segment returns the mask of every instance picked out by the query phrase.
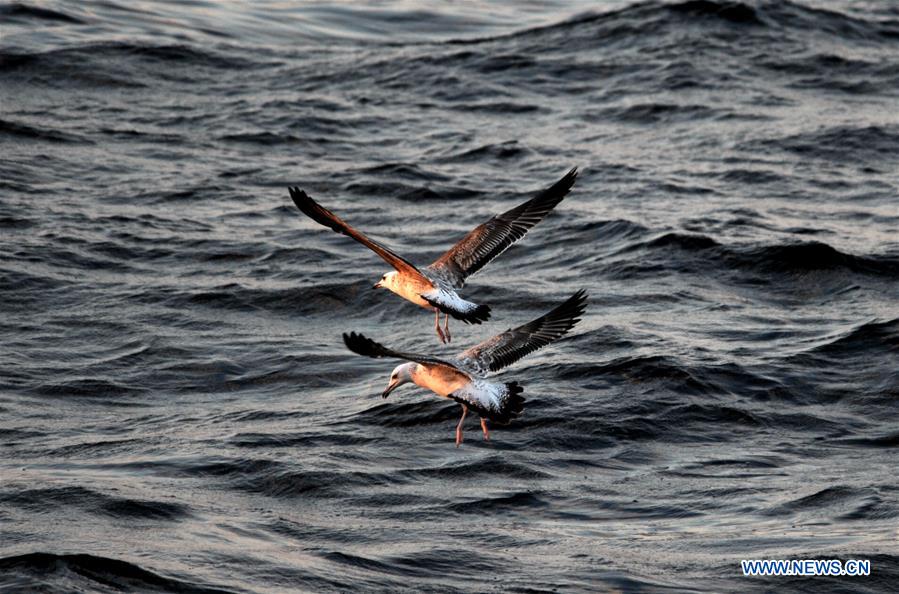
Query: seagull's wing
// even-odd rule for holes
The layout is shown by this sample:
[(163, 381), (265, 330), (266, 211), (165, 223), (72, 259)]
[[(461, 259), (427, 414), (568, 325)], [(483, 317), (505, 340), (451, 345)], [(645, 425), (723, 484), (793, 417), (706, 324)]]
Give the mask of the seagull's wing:
[(585, 310), (586, 294), (583, 290), (579, 290), (570, 298), (543, 316), (519, 327), (505, 331), (459, 354), (456, 359), (463, 368), (469, 368), (481, 373), (498, 370), (510, 365), (526, 355), (558, 339), (568, 332), (579, 321)]
[(343, 339), (348, 349), (357, 354), (373, 358), (396, 358), (427, 365), (439, 366), (448, 368), (455, 372), (463, 374), (468, 377), (468, 373), (458, 367), (455, 363), (434, 357), (419, 354), (396, 351), (382, 345), (358, 333), (350, 332), (349, 334), (343, 333)]
[(310, 218), (318, 223), (331, 229), (336, 232), (347, 236), (364, 245), (377, 254), (400, 273), (416, 277), (420, 277), (430, 284), (429, 280), (410, 262), (379, 243), (369, 238), (345, 222), (336, 215), (315, 202), (308, 194), (296, 187), (289, 188), (291, 198), (299, 209)]
[(524, 203), (483, 223), (470, 232), (460, 241), (428, 267), (437, 277), (446, 279), (456, 288), (462, 288), (466, 278), (479, 270), (524, 236), (530, 229), (538, 223), (568, 194), (574, 183), (578, 173), (576, 168), (572, 168), (561, 180)]

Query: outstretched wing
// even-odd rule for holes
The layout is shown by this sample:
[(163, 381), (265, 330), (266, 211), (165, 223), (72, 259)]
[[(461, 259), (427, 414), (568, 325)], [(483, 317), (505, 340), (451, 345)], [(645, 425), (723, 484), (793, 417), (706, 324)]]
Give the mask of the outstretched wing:
[(463, 367), (475, 369), (479, 373), (499, 370), (515, 362), (526, 355), (558, 339), (568, 332), (579, 321), (585, 310), (586, 292), (580, 289), (570, 298), (546, 314), (522, 326), (508, 330), (461, 353), (456, 357)]
[(350, 332), (349, 334), (343, 333), (343, 339), (347, 348), (357, 354), (373, 358), (396, 358), (411, 361), (425, 365), (435, 365), (449, 368), (456, 372), (469, 375), (455, 364), (451, 362), (434, 357), (412, 353), (396, 351), (384, 346), (377, 342), (358, 333)]
[(530, 200), (502, 214), (496, 216), (472, 230), (460, 241), (427, 268), (440, 278), (446, 279), (455, 288), (462, 288), (467, 277), (476, 272), (503, 252), (520, 239), (534, 226), (538, 223), (569, 193), (577, 177), (577, 168), (572, 168), (562, 179)]
[(337, 216), (314, 201), (308, 194), (296, 187), (289, 187), (290, 197), (301, 211), (316, 222), (331, 229), (336, 232), (347, 236), (366, 246), (402, 274), (420, 277), (430, 284), (430, 283), (413, 264), (379, 243), (369, 238), (345, 222)]

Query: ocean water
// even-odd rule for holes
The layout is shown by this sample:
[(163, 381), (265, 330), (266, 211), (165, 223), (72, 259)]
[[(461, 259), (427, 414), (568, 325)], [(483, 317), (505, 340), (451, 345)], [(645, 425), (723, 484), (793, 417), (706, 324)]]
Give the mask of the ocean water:
[[(854, 0), (498, 3), (387, 0), (360, 7), (353, 3), (48, 1), (0, 2), (0, 591), (333, 592), (360, 591), (469, 592), (721, 591), (887, 592), (899, 585), (899, 196), (899, 9), (894, 3)], [(300, 215), (286, 192), (292, 184), (419, 264), (427, 264), (469, 229), (556, 181), (573, 165), (582, 172), (571, 194), (521, 242), (471, 279), (463, 295), (493, 308), (493, 319), (479, 327), (455, 323), (452, 345), (437, 343), (430, 314), (370, 286), (388, 269), (372, 252)], [(536, 317), (581, 287), (591, 295), (586, 316), (569, 336), (495, 376), (524, 385), (525, 414), (485, 443), (473, 419), (461, 449), (452, 444), (459, 407), (411, 385), (379, 398), (394, 362), (364, 359), (345, 350), (339, 335), (353, 330), (395, 347), (447, 355)], [(869, 577), (743, 578), (740, 559), (871, 559)]]

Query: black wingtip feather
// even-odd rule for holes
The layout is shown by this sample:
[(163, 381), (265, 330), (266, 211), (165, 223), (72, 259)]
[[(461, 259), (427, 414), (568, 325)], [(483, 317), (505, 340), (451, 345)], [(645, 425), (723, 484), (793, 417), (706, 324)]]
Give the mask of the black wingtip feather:
[(296, 187), (288, 187), (290, 196), (294, 203), (302, 212), (306, 213), (309, 208), (310, 204), (315, 204), (309, 195), (304, 191)]
[(317, 208), (318, 204), (304, 191), (297, 187), (289, 187), (290, 197), (299, 210), (311, 218), (318, 220), (317, 215)]
[(513, 243), (518, 240), (547, 215), (569, 194), (577, 178), (578, 170), (574, 166), (565, 176), (551, 186), (540, 192), (532, 199), (516, 208), (500, 216), (513, 218), (520, 224), (526, 224), (514, 238)]
[(512, 419), (518, 417), (523, 412), (525, 399), (522, 395), (523, 389), (517, 382), (513, 381), (505, 384), (507, 391), (505, 398), (502, 404), (502, 412), (498, 415), (494, 415), (490, 417), (493, 422), (500, 424), (506, 424), (510, 423)]
[(550, 202), (552, 208), (562, 200), (571, 190), (577, 179), (578, 173), (577, 167), (572, 167), (561, 179), (541, 193), (537, 198), (537, 202)]
[(582, 316), (586, 310), (587, 293), (583, 288), (574, 293), (571, 297), (552, 311), (550, 315), (554, 313), (561, 314), (557, 317), (563, 317), (570, 316), (572, 324), (572, 326), (581, 320), (578, 316)]
[(488, 305), (483, 304), (478, 306), (469, 314), (465, 317), (457, 318), (469, 324), (480, 324), (490, 319), (491, 309)]
[(575, 326), (581, 320), (580, 316), (584, 314), (586, 310), (587, 293), (584, 289), (580, 289), (565, 301), (539, 319), (545, 322), (556, 321), (563, 321), (567, 322), (567, 327), (566, 332)]
[(349, 350), (357, 354), (373, 358), (383, 358), (387, 349), (382, 345), (360, 334), (351, 331), (349, 334), (345, 333), (342, 336), (345, 344)]
[(335, 215), (317, 203), (304, 191), (296, 187), (289, 187), (289, 190), (291, 198), (300, 211), (316, 222), (337, 232), (345, 234), (344, 229), (337, 223)]
[(525, 399), (522, 395), (523, 387), (515, 381), (506, 383), (509, 393), (508, 408), (510, 413), (514, 416), (520, 415), (523, 410)]

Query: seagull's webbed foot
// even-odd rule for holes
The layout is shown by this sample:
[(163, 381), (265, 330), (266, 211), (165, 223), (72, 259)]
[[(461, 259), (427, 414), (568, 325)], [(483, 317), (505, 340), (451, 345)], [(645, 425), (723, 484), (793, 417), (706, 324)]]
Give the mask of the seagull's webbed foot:
[(449, 325), (450, 315), (445, 313), (445, 319), (443, 328), (445, 337), (445, 342), (447, 343), (451, 342), (451, 334), (449, 329)]
[(467, 405), (461, 405), (463, 412), (459, 422), (456, 429), (456, 447), (459, 447), (463, 440), (463, 424), (467, 414), (468, 410)]
[(485, 441), (490, 441), (488, 428), (487, 427), (486, 421), (487, 420), (482, 417), (480, 420), (481, 427), (483, 432)]
[(435, 308), (435, 329), (440, 340), (443, 344), (447, 344), (448, 340), (440, 326), (440, 310)]

